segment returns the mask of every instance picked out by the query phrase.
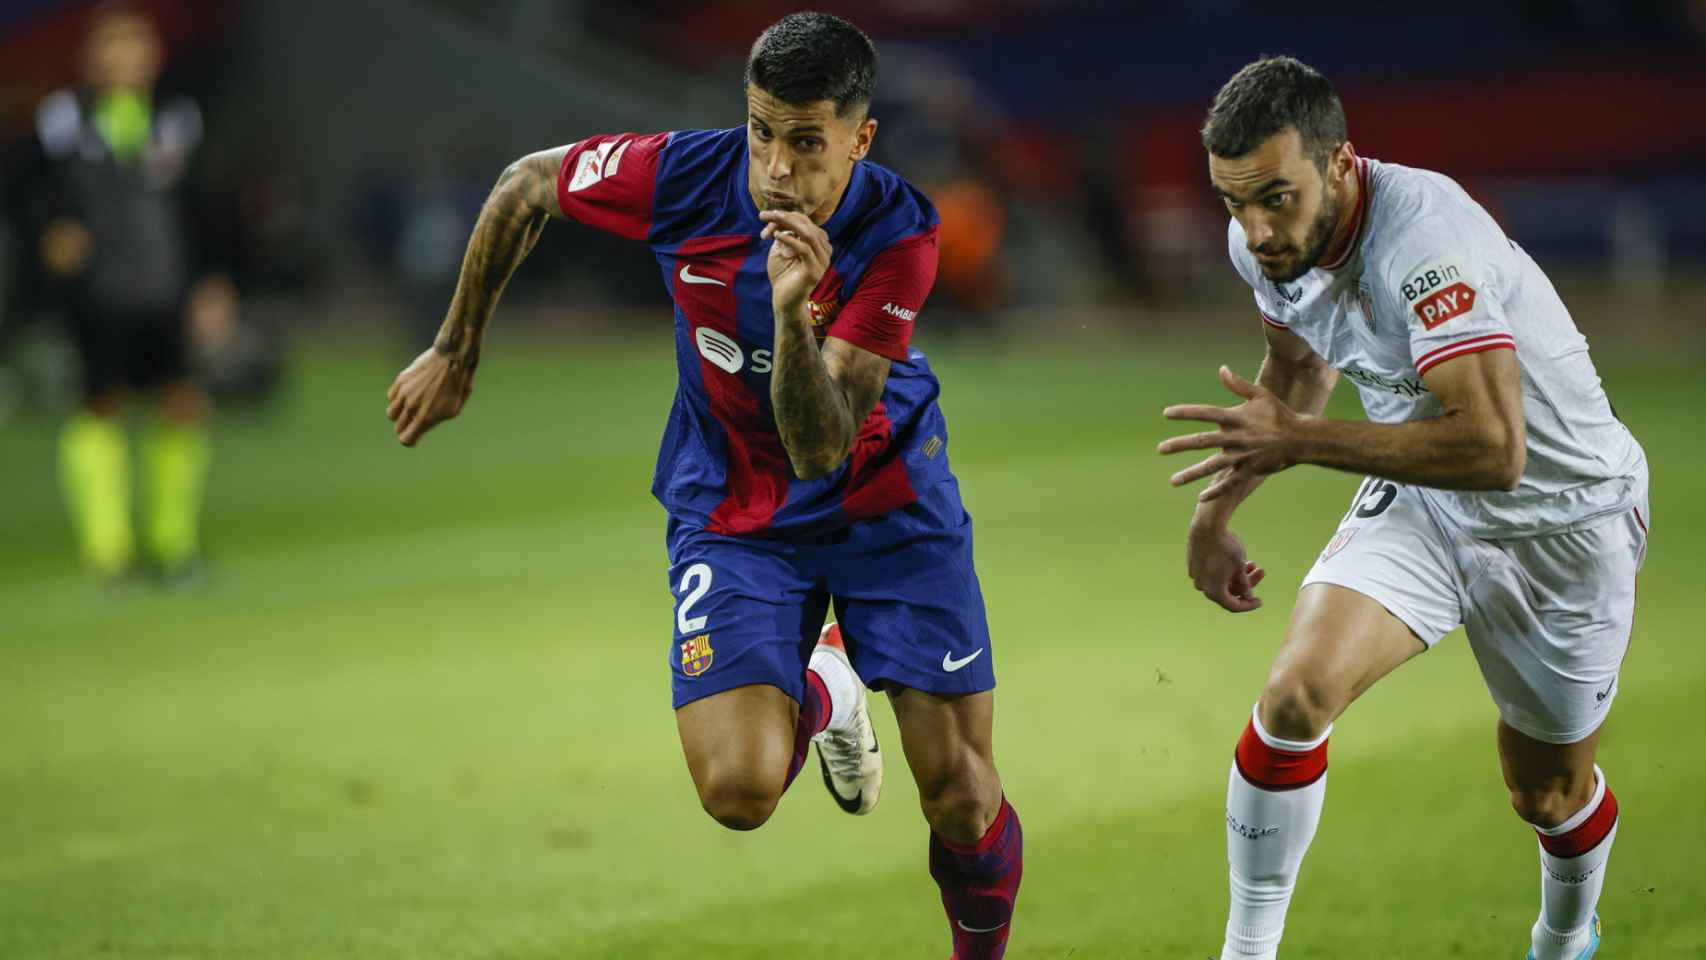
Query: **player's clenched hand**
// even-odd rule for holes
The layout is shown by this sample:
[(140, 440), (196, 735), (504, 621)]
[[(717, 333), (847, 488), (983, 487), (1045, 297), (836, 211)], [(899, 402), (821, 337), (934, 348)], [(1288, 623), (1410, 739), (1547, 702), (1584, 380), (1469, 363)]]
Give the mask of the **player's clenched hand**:
[(1193, 527), (1187, 540), (1187, 569), (1195, 587), (1209, 599), (1230, 612), (1238, 613), (1252, 611), (1262, 606), (1262, 600), (1254, 595), (1254, 589), (1265, 577), (1265, 570), (1247, 559), (1244, 546), (1237, 536), (1223, 528), (1214, 529)]
[(394, 423), (398, 439), (404, 446), (413, 446), (423, 434), (434, 426), (457, 415), (472, 392), (474, 364), (459, 362), (431, 347), (398, 374), (388, 392), (387, 418)]
[(1172, 475), (1171, 483), (1177, 487), (1225, 470), (1225, 474), (1197, 496), (1200, 503), (1216, 499), (1238, 484), (1286, 469), (1296, 462), (1291, 452), (1294, 425), (1300, 418), (1272, 392), (1249, 382), (1223, 365), (1218, 372), (1223, 386), (1246, 401), (1234, 407), (1191, 404), (1168, 406), (1162, 413), (1167, 419), (1217, 423), (1219, 430), (1172, 437), (1158, 445), (1158, 453), (1169, 454), (1191, 450), (1220, 448), (1220, 452)]
[(775, 241), (768, 255), (767, 268), (772, 287), (773, 307), (779, 313), (790, 316), (801, 307), (827, 271), (831, 258), (832, 250), (827, 234), (804, 214), (797, 211), (763, 211), (759, 217), (766, 223), (761, 238)]

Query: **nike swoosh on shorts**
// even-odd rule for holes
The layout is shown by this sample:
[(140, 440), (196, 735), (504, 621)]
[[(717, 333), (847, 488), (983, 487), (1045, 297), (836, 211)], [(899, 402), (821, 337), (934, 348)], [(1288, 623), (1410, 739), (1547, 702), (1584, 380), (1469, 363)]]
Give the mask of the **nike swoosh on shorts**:
[(975, 660), (985, 650), (981, 646), (972, 654), (962, 659), (957, 660), (953, 658), (951, 651), (945, 653), (942, 663), (942, 669), (947, 672), (955, 672)]

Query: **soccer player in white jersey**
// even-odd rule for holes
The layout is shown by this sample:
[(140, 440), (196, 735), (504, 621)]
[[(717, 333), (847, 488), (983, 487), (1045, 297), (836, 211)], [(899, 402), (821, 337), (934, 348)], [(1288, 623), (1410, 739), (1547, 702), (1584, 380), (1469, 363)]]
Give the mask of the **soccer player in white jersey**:
[[(1342, 107), (1328, 79), (1297, 60), (1276, 56), (1243, 67), (1218, 93), (1203, 130), (1212, 185), (1231, 215), (1228, 252), (1254, 293), (1268, 352), (1254, 384), (1223, 367), (1219, 379), (1241, 402), (1235, 406), (1183, 405), (1166, 408), (1167, 418), (1212, 423), (1216, 430), (1165, 440), (1160, 452), (1217, 451), (1173, 476), (1175, 486), (1216, 476), (1199, 495), (1188, 538), (1188, 571), (1197, 589), (1229, 612), (1251, 612), (1263, 573), (1227, 526), (1232, 514), (1269, 474), (1303, 463), (1365, 475), (1342, 522), (1305, 578), (1282, 646), (1235, 752), (1226, 807), (1231, 902), (1221, 959), (1275, 957), (1301, 862), (1318, 825), (1326, 784), (1327, 741), (1334, 722), (1354, 699), (1385, 675), (1462, 624), (1498, 711), (1497, 743), (1511, 804), (1540, 837), (1541, 903), (1528, 954), (1536, 960), (1584, 960), (1600, 942), (1596, 907), (1617, 825), (1617, 803), (1594, 759), (1598, 731), (1613, 701), (1634, 615), (1635, 581), (1647, 540), (1647, 466), (1640, 446), (1612, 411), (1581, 335), (1544, 273), (1467, 193), (1444, 175), (1359, 157), (1348, 139)], [(1320, 416), (1340, 374), (1355, 382), (1369, 421), (1341, 421)]]

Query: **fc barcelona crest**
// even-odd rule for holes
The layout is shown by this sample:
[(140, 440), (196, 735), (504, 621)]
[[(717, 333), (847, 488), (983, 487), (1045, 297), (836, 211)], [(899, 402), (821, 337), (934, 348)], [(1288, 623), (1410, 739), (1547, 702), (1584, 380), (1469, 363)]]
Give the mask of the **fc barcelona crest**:
[(813, 299), (808, 301), (808, 306), (814, 328), (826, 326), (839, 310), (840, 304), (837, 298), (832, 297), (822, 301)]
[(686, 640), (681, 645), (681, 661), (684, 674), (689, 677), (697, 677), (709, 669), (713, 662), (714, 652), (710, 640), (710, 634), (706, 633)]

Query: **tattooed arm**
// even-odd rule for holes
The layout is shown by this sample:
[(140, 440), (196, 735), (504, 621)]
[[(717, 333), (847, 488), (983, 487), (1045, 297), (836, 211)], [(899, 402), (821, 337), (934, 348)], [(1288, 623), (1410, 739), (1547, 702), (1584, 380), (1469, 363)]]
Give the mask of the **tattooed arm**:
[(831, 474), (845, 461), (863, 423), (881, 397), (890, 367), (890, 359), (838, 338), (828, 337), (819, 348), (813, 329), (807, 299), (827, 269), (832, 254), (826, 233), (801, 213), (766, 210), (760, 217), (767, 223), (763, 236), (776, 239), (767, 264), (772, 283), (775, 326), (771, 396), (778, 432), (798, 478), (813, 479)]
[(779, 434), (798, 478), (815, 479), (832, 473), (847, 458), (861, 426), (882, 395), (891, 363), (888, 359), (840, 339), (828, 337), (819, 349), (809, 316), (800, 310), (788, 317), (779, 311), (776, 316), (776, 339), (771, 394)]
[(537, 241), (548, 218), (563, 218), (556, 194), (556, 180), (569, 146), (531, 154), (510, 165), (500, 176), (483, 207), (467, 248), (455, 294), (434, 344), (396, 377), (389, 391), (387, 417), (394, 422), (399, 441), (412, 447), (428, 429), (457, 415), (471, 393), (484, 333), (508, 280)]

